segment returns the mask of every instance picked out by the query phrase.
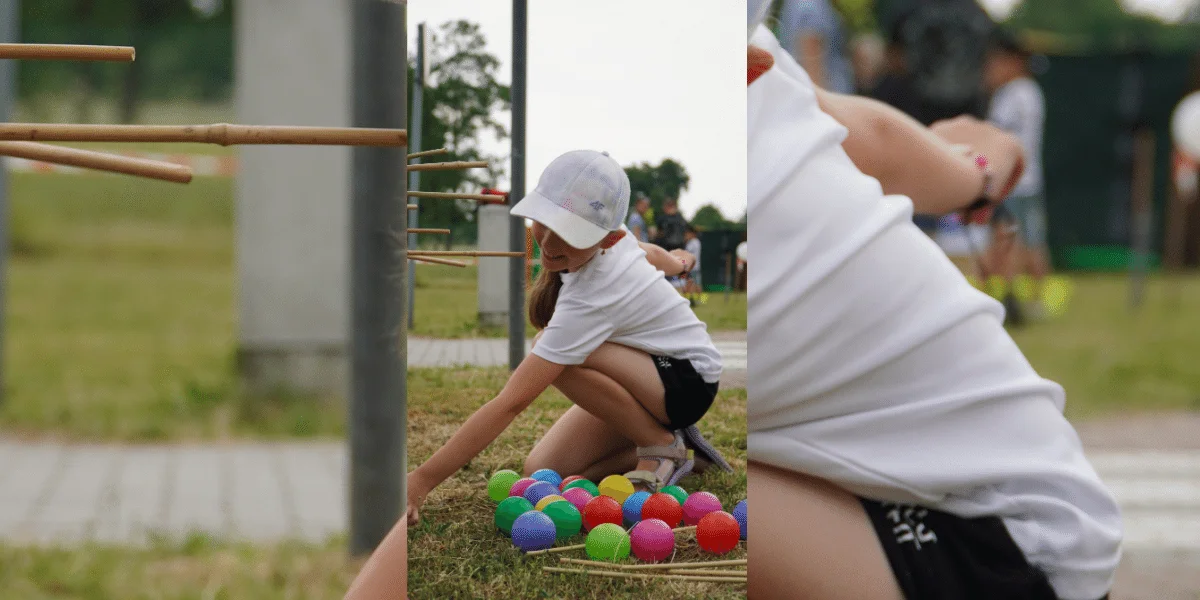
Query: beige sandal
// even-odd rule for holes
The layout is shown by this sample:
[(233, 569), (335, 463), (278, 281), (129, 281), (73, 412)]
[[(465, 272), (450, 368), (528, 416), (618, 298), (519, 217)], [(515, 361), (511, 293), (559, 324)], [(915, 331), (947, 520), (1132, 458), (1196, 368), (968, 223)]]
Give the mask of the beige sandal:
[(676, 430), (674, 442), (668, 446), (638, 447), (637, 452), (638, 460), (658, 460), (658, 466), (654, 471), (642, 470), (637, 470), (626, 473), (625, 477), (633, 483), (636, 489), (642, 489), (654, 493), (663, 487), (676, 484), (680, 480), (692, 472), (695, 463), (690, 456), (690, 452), (681, 433)]

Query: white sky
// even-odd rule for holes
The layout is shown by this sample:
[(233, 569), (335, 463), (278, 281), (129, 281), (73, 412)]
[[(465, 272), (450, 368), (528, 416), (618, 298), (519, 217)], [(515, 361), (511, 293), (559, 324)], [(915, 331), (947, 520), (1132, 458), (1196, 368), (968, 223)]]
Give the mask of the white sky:
[[(1120, 0), (1121, 4), (1130, 12), (1143, 13), (1154, 15), (1169, 21), (1178, 20), (1183, 14), (1193, 0)], [(980, 4), (986, 8), (994, 17), (1005, 18), (1019, 0), (979, 0)]]
[[(622, 165), (673, 158), (685, 166), (691, 178), (689, 189), (680, 194), (680, 207), (689, 217), (703, 204), (714, 203), (729, 220), (739, 219), (746, 209), (745, 108), (743, 47), (745, 42), (743, 5), (729, 0), (610, 0), (600, 3), (577, 0), (528, 0), (527, 68), (526, 191), (532, 191), (545, 164), (566, 151), (583, 148), (607, 151)], [(415, 53), (417, 23), (425, 22), (431, 30), (450, 20), (465, 19), (479, 24), (490, 52), (502, 60), (500, 80), (511, 83), (512, 3), (504, 0), (411, 0), (408, 4), (409, 43)], [(489, 148), (508, 156), (509, 143), (493, 144)], [(511, 124), (507, 110), (500, 119)]]

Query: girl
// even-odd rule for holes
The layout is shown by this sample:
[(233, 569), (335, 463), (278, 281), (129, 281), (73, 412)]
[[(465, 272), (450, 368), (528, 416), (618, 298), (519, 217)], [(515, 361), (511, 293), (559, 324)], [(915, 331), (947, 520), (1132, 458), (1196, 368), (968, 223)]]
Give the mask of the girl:
[(669, 253), (656, 246), (638, 243), (621, 224), (628, 211), (630, 188), (624, 169), (604, 152), (573, 151), (556, 158), (544, 171), (535, 190), (513, 207), (511, 214), (533, 220), (532, 234), (541, 247), (542, 271), (530, 294), (529, 317), (539, 331), (531, 354), (519, 365), (500, 394), (472, 415), (441, 449), (408, 475), (408, 523), (415, 524), (426, 495), (484, 449), (547, 388), (553, 385), (575, 404), (551, 428), (529, 454), (524, 467), (526, 475), (543, 467), (596, 480), (621, 471), (639, 488), (654, 491), (712, 463), (731, 471), (720, 455), (702, 439), (694, 424), (711, 408), (722, 370), (721, 359), (704, 326), (663, 276), (689, 271), (695, 259), (685, 252)]
[[(756, 271), (749, 283), (748, 478), (756, 509), (749, 537), (753, 542), (749, 595), (750, 599), (1030, 599), (1094, 600), (1107, 596), (1120, 555), (1121, 527), (1118, 506), (1084, 456), (1078, 436), (1063, 415), (1063, 388), (1038, 376), (1003, 328), (1001, 305), (972, 287), (938, 247), (910, 222), (913, 210), (928, 214), (952, 213), (981, 197), (994, 202), (1004, 197), (1021, 172), (1021, 151), (1015, 138), (967, 117), (925, 128), (883, 104), (819, 90), (760, 23), (770, 1), (750, 0), (748, 64), (748, 222), (755, 239)], [(969, 144), (978, 155), (966, 157), (951, 144)]]

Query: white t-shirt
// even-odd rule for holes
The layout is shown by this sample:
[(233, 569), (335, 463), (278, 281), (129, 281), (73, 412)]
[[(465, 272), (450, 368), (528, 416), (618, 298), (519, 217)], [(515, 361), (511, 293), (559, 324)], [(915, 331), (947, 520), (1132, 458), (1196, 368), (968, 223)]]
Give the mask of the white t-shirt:
[(988, 121), (1018, 137), (1024, 150), (1026, 158), (1025, 168), (1021, 177), (1012, 191), (1012, 195), (1027, 196), (1043, 193), (1042, 166), (1042, 146), (1045, 115), (1045, 102), (1040, 86), (1031, 78), (1018, 78), (1006, 84), (997, 90), (991, 101), (988, 117)]
[(685, 299), (668, 282), (662, 273), (647, 261), (645, 252), (631, 234), (627, 234), (604, 254), (598, 254), (575, 273), (562, 272), (563, 284), (551, 319), (532, 351), (542, 358), (561, 365), (579, 365), (604, 342), (612, 342), (641, 350), (650, 354), (689, 361), (707, 383), (719, 382), (722, 371), (721, 357), (708, 334), (706, 324), (699, 320)]
[(1044, 571), (1063, 600), (1095, 600), (1109, 591), (1120, 555), (1121, 525), (1117, 504), (1085, 457), (1076, 432), (1063, 416), (1064, 390), (1037, 374), (1002, 326), (1002, 305), (972, 287), (940, 249), (911, 222), (912, 204), (906, 196), (885, 196), (878, 181), (859, 172), (841, 147), (848, 131), (820, 110), (810, 79), (761, 26), (751, 42), (773, 53), (777, 64), (748, 87), (748, 196), (750, 251), (761, 256), (748, 283), (748, 456), (753, 460), (824, 478), (865, 497), (922, 505), (965, 517), (998, 515), (1030, 562)]

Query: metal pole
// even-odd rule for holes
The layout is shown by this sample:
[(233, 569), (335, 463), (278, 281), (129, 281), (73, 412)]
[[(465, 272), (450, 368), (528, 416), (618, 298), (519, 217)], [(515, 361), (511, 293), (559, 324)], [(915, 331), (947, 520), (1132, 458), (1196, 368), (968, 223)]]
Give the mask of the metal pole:
[[(351, 289), (352, 311), (352, 392), (349, 427), (350, 475), (350, 554), (359, 555), (372, 552), (401, 517), (405, 500), (406, 368), (405, 283), (407, 274), (406, 221), (406, 154), (403, 148), (358, 148), (353, 149)], [(353, 120), (356, 127), (405, 128), (407, 101), (406, 2), (384, 2), (377, 0), (353, 1)]]
[[(8, 239), (8, 227), (9, 217), (7, 164), (0, 158), (0, 363), (3, 363), (4, 347), (6, 282)], [(11, 121), (16, 94), (16, 80), (15, 76), (16, 60), (0, 60), (0, 122)], [(19, 42), (19, 0), (0, 0), (0, 42)], [(0, 406), (5, 403), (3, 370), (0, 366)]]
[[(510, 200), (515, 203), (525, 196), (526, 45), (527, 23), (527, 0), (513, 0), (513, 58), (511, 91), (512, 103), (512, 186)], [(525, 357), (524, 279), (526, 258), (512, 258), (510, 264), (509, 309), (509, 368), (515, 370)], [(525, 226), (523, 218), (512, 218), (510, 224), (510, 251), (525, 252)]]
[[(414, 73), (415, 79), (413, 92), (410, 132), (408, 146), (410, 152), (418, 152), (422, 150), (423, 101), (425, 81), (426, 58), (425, 53), (425, 24), (421, 22), (418, 26), (417, 54)], [(414, 326), (415, 300), (415, 269), (409, 268), (407, 286), (408, 300), (408, 329), (412, 330)], [(420, 190), (420, 171), (411, 171), (409, 175), (408, 190)], [(408, 228), (418, 228), (419, 208), (408, 212)], [(408, 234), (408, 248), (416, 248), (418, 243), (417, 234)], [(420, 198), (413, 198), (408, 201), (419, 207)], [(416, 157), (413, 164), (422, 162), (422, 157)]]

